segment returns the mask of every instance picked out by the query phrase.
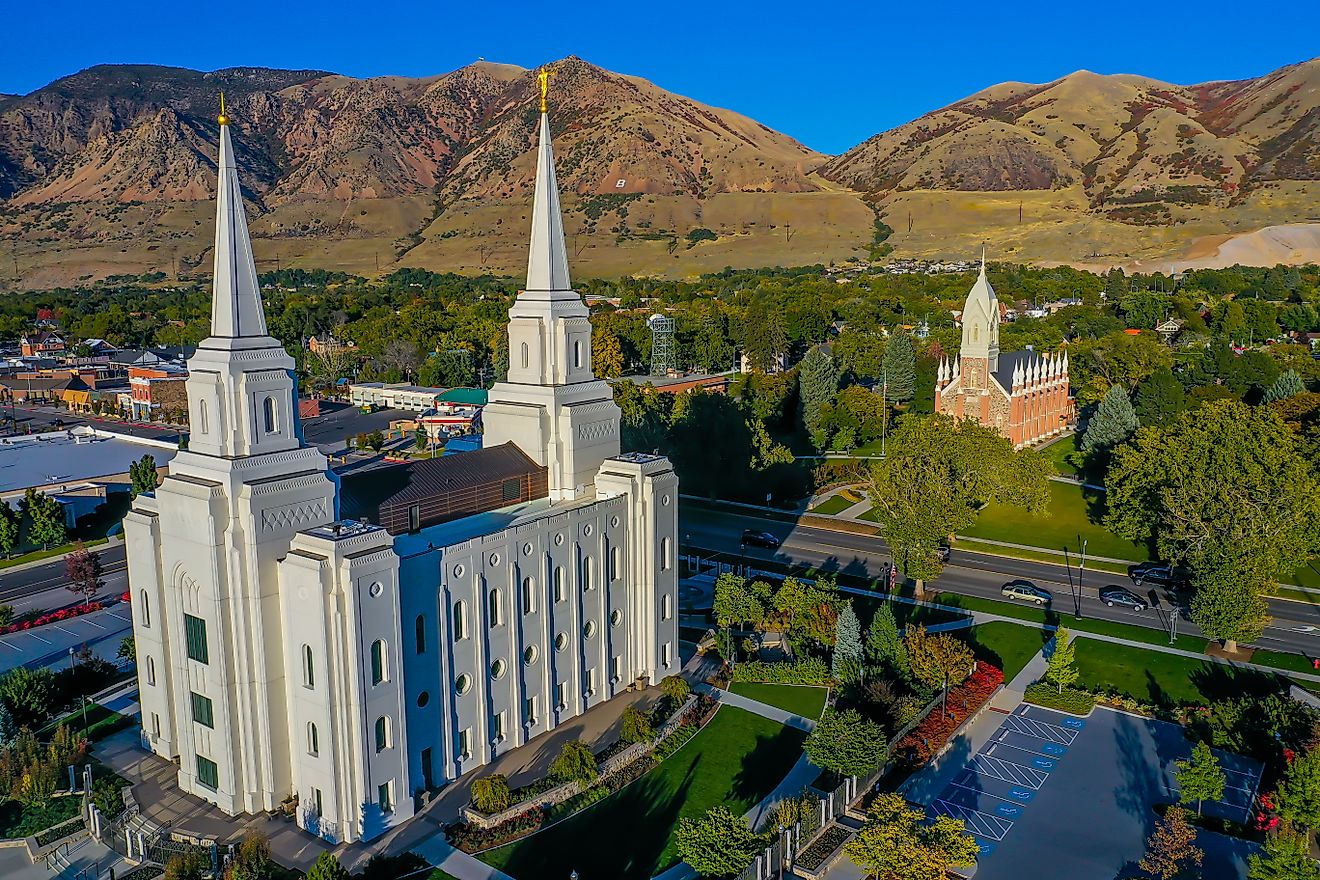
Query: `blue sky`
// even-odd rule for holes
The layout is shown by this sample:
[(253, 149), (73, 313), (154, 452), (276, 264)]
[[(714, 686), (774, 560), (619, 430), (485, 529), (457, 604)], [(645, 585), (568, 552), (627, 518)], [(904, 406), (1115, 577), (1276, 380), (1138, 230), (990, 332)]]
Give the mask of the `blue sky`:
[(840, 152), (868, 137), (1000, 81), (1048, 82), (1075, 70), (1137, 73), (1180, 84), (1249, 77), (1320, 55), (1320, 3), (1134, 2), (905, 3), (893, 2), (644, 2), (453, 2), (413, 3), (263, 0), (55, 2), (11, 4), (5, 13), (5, 52), (0, 54), (0, 93), (27, 93), (59, 77), (98, 63), (155, 63), (207, 70), (238, 65), (324, 69), (353, 76), (437, 74), (483, 58), (530, 67), (574, 53), (610, 70), (642, 76), (671, 91), (741, 112), (825, 152)]

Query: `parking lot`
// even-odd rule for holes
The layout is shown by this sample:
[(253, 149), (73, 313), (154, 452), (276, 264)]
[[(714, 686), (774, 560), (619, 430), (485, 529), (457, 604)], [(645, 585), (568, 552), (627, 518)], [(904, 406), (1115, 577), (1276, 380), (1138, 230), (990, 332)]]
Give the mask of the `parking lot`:
[[(963, 820), (981, 849), (977, 880), (1017, 880), (1065, 876), (1082, 880), (1107, 880), (1130, 873), (1144, 853), (1144, 842), (1157, 820), (1154, 805), (1178, 801), (1173, 762), (1191, 753), (1178, 726), (1100, 708), (1085, 720), (1031, 705), (1004, 716), (999, 729), (979, 752), (971, 756), (931, 805), (932, 811)], [(1224, 800), (1204, 804), (1205, 814), (1246, 820), (1259, 781), (1259, 766), (1234, 754), (1218, 753), (1227, 778)], [(1206, 852), (1203, 876), (1208, 880), (1239, 880), (1246, 877), (1246, 856), (1252, 845), (1217, 835), (1201, 834), (1199, 843)]]

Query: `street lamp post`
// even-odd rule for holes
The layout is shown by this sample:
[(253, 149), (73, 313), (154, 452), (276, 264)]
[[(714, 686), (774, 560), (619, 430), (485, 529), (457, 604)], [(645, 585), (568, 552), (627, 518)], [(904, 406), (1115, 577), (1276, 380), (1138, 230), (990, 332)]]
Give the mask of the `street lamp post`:
[(1084, 539), (1081, 543), (1081, 553), (1078, 576), (1077, 591), (1077, 600), (1075, 604), (1075, 619), (1081, 619), (1082, 589), (1087, 547), (1089, 539)]
[[(86, 734), (88, 728), (86, 698), (85, 694), (80, 692), (79, 694), (84, 724), (83, 733)], [(68, 650), (69, 659), (70, 663), (71, 679), (76, 678), (76, 672), (74, 659), (75, 657), (75, 648), (71, 646)]]

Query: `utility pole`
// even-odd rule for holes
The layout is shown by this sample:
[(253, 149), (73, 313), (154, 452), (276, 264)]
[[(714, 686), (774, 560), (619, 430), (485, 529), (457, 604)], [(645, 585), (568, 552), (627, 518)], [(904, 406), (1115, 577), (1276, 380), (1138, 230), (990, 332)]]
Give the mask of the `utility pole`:
[(1081, 556), (1078, 575), (1077, 590), (1077, 599), (1075, 605), (1075, 618), (1081, 620), (1081, 614), (1082, 588), (1087, 546), (1090, 539), (1084, 539), (1081, 543)]

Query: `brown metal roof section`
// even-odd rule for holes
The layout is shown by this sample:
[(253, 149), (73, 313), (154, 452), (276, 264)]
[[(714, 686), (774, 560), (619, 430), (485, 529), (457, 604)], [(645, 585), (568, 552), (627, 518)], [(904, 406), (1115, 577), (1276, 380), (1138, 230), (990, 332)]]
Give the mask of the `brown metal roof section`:
[(390, 467), (377, 468), (343, 476), (341, 486), (341, 517), (345, 519), (366, 519), (385, 528), (392, 534), (407, 532), (510, 505), (545, 497), (548, 493), (547, 469), (538, 465), (510, 441), (498, 446)]

